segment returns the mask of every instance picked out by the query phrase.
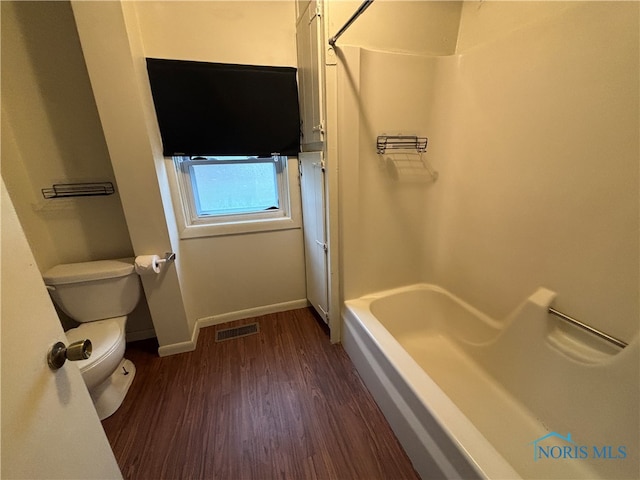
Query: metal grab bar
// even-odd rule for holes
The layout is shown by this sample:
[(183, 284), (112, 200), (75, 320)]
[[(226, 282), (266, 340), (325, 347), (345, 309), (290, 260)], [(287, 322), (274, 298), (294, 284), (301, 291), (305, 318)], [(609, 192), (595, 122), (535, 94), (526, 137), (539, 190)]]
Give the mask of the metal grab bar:
[(549, 306), (548, 313), (552, 314), (589, 332), (599, 337), (608, 341), (621, 348), (625, 348), (628, 344), (625, 342), (605, 333), (578, 320), (550, 307)]
[(329, 39), (329, 43), (333, 48), (337, 40), (364, 11), (372, 4), (374, 0), (365, 0), (347, 22), (343, 26), (333, 37)]

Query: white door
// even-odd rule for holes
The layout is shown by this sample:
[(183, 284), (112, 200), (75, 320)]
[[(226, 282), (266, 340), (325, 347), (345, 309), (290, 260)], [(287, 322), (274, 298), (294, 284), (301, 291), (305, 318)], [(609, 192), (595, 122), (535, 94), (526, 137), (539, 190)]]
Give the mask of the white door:
[(48, 366), (46, 356), (50, 347), (57, 341), (67, 342), (14, 209), (3, 182), (1, 186), (1, 364), (1, 478), (6, 479), (29, 479), (122, 478), (114, 456), (78, 369), (70, 361), (54, 373)]
[(301, 191), (303, 215), (303, 222), (305, 249), (305, 258), (307, 293), (308, 300), (325, 321), (328, 322), (328, 275), (326, 223), (325, 178), (323, 156), (322, 152), (306, 152), (298, 154), (301, 168)]

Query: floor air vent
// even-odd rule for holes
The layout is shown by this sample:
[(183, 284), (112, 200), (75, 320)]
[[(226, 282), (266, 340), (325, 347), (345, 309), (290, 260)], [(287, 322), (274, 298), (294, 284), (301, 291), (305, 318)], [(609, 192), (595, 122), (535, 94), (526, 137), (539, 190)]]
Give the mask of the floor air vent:
[(254, 334), (259, 333), (259, 325), (260, 324), (256, 323), (246, 325), (219, 330), (216, 332), (216, 336), (215, 341), (218, 342), (250, 335)]

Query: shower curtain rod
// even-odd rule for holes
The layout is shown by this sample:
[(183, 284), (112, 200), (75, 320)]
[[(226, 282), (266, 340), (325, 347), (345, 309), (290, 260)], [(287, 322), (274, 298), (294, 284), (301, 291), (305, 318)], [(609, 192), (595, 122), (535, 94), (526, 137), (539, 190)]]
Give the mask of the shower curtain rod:
[(329, 40), (329, 44), (334, 47), (337, 40), (364, 11), (372, 4), (374, 0), (365, 0), (351, 17), (335, 35)]

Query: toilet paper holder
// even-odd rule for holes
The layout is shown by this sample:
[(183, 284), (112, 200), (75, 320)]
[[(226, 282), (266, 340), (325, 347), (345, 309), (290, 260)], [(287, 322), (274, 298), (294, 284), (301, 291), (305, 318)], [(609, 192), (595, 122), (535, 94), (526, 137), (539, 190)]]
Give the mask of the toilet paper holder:
[(174, 262), (176, 258), (176, 254), (172, 252), (166, 252), (164, 258), (162, 258), (158, 255), (140, 255), (135, 258), (134, 265), (135, 270), (138, 275), (156, 275), (160, 273), (165, 264)]
[(172, 252), (166, 252), (165, 255), (164, 259), (161, 259), (157, 261), (160, 263), (164, 263), (171, 262), (175, 261), (176, 257), (176, 254)]

